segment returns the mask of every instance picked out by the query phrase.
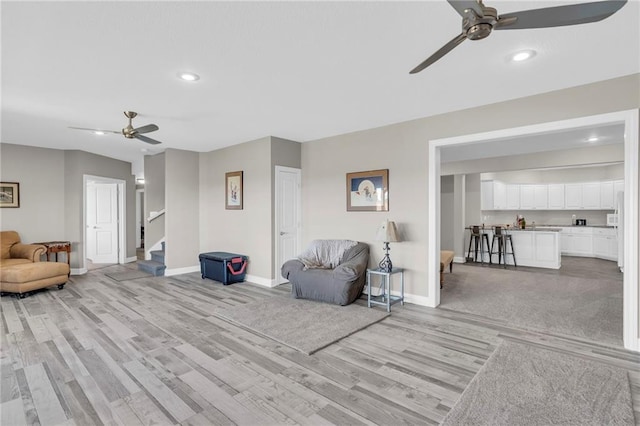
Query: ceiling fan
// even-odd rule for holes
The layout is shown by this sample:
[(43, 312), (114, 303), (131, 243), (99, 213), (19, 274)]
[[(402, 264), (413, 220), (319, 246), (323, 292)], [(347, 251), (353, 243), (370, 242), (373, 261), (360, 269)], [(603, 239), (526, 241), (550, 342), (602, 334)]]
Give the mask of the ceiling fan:
[(129, 120), (129, 124), (120, 131), (96, 129), (75, 127), (68, 127), (72, 129), (83, 130), (98, 132), (121, 134), (130, 139), (134, 138), (150, 144), (160, 144), (161, 142), (143, 135), (142, 134), (159, 130), (158, 126), (154, 124), (149, 124), (141, 127), (135, 128), (132, 125), (132, 119), (138, 115), (137, 112), (129, 111), (125, 111), (124, 114)]
[(489, 36), (493, 30), (544, 28), (582, 24), (600, 21), (610, 16), (623, 7), (627, 0), (610, 0), (529, 10), (499, 15), (495, 8), (485, 6), (481, 0), (446, 0), (462, 17), (462, 33), (454, 38), (428, 58), (413, 69), (410, 74), (418, 73), (434, 63), (467, 39), (474, 40), (480, 40)]

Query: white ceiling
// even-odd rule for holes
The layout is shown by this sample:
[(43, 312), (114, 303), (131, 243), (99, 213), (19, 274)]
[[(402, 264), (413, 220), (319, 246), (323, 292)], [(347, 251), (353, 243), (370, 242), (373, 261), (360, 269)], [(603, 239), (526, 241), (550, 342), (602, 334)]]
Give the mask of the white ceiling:
[[(567, 149), (591, 147), (600, 145), (619, 144), (624, 143), (624, 124), (614, 124), (586, 127), (547, 133), (532, 134), (516, 137), (486, 141), (481, 143), (461, 144), (441, 148), (441, 162), (445, 163), (449, 162), (527, 154), (539, 152), (548, 152)], [(588, 140), (595, 137), (595, 141)]]
[[(445, 0), (418, 2), (75, 2), (2, 2), (2, 142), (65, 149), (79, 149), (139, 164), (145, 147), (152, 153), (168, 148), (207, 151), (271, 135), (303, 142), (315, 139), (594, 82), (640, 72), (640, 1), (632, 0), (613, 16), (598, 23), (559, 28), (494, 32), (486, 41), (467, 41), (431, 67), (413, 76), (407, 72), (460, 32), (460, 17)], [(123, 110), (138, 111), (134, 127), (155, 122), (161, 129), (148, 135), (164, 143), (156, 147), (115, 134), (101, 136), (67, 128), (73, 126), (119, 130), (126, 124)], [(486, 1), (501, 13), (573, 3), (564, 1)], [(525, 48), (538, 50), (536, 58), (528, 63), (507, 63), (506, 54)], [(177, 78), (178, 71), (194, 71), (202, 78), (190, 84)]]

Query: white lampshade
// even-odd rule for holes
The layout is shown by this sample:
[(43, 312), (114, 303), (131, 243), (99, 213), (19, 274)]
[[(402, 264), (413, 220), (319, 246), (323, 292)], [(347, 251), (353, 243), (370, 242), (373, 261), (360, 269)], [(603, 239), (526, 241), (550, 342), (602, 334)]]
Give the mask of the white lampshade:
[(376, 236), (376, 241), (391, 242), (397, 242), (401, 241), (398, 235), (396, 226), (394, 222), (387, 219), (382, 223), (378, 229)]

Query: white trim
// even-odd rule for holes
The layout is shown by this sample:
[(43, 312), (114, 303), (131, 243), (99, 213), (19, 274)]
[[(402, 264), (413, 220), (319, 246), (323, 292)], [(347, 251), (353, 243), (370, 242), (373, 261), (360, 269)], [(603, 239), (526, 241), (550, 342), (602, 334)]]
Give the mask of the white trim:
[(640, 351), (639, 316), (638, 286), (640, 285), (638, 276), (639, 232), (639, 190), (638, 185), (639, 179), (638, 168), (639, 151), (639, 136), (638, 131), (640, 123), (638, 110), (626, 112), (625, 123), (625, 160), (624, 167), (625, 173), (624, 206), (624, 228), (625, 232), (624, 245), (624, 258), (623, 311), (623, 337), (624, 347), (629, 350)]
[(296, 243), (299, 252), (302, 248), (302, 223), (301, 219), (302, 213), (301, 173), (302, 169), (275, 165), (274, 212), (274, 233), (273, 237), (274, 241), (274, 251), (273, 258), (276, 284), (269, 287), (274, 287), (289, 281), (281, 276), (280, 273), (281, 264), (279, 264), (279, 233), (280, 233), (278, 216), (279, 212), (279, 199), (280, 195), (279, 188), (279, 180), (280, 172), (287, 172), (296, 174), (298, 181), (298, 193), (297, 220), (297, 239)]
[(466, 259), (463, 257), (456, 256), (455, 258), (454, 256), (453, 263), (463, 264), (466, 263)]
[(70, 271), (70, 275), (83, 275), (87, 273), (89, 271), (85, 268), (71, 268)]
[(87, 197), (86, 190), (89, 179), (98, 181), (102, 183), (107, 183), (116, 184), (118, 189), (118, 264), (125, 264), (125, 259), (127, 247), (126, 246), (126, 181), (121, 179), (111, 178), (107, 177), (83, 174), (83, 187), (82, 220), (82, 256), (80, 260), (80, 266), (86, 271), (84, 267), (86, 258), (86, 248), (87, 244), (86, 237), (86, 207)]
[(125, 263), (129, 263), (134, 262), (138, 260), (137, 257), (138, 256), (132, 256), (134, 257), (129, 257), (125, 258)]
[(448, 138), (438, 139), (429, 141), (428, 150), (428, 192), (428, 226), (429, 232), (428, 236), (427, 253), (429, 275), (427, 281), (429, 306), (438, 306), (440, 293), (439, 282), (439, 269), (436, 262), (439, 258), (440, 224), (440, 193), (439, 189), (440, 175), (440, 148), (445, 146), (478, 143), (488, 140), (564, 130), (606, 124), (623, 123), (625, 127), (625, 235), (629, 236), (625, 241), (624, 254), (625, 268), (623, 289), (623, 339), (625, 349), (640, 351), (640, 339), (638, 335), (639, 319), (638, 282), (639, 195), (638, 190), (639, 110), (629, 110), (571, 119)]
[(144, 200), (144, 189), (136, 189), (135, 218), (135, 235), (136, 242), (135, 247), (138, 248), (141, 246), (142, 240), (141, 227), (144, 223), (144, 211), (140, 211)]
[(165, 276), (171, 276), (185, 274), (196, 272), (200, 272), (200, 268), (199, 264), (194, 266), (185, 267), (179, 268), (165, 269), (164, 277)]
[[(430, 307), (429, 303), (430, 301), (428, 297), (405, 293), (404, 296), (404, 302), (421, 306)], [(391, 295), (400, 297), (400, 291), (391, 290)]]
[(246, 281), (262, 286), (270, 288), (276, 287), (277, 286), (281, 284), (276, 279), (272, 279), (260, 277), (248, 274), (246, 274), (245, 279)]

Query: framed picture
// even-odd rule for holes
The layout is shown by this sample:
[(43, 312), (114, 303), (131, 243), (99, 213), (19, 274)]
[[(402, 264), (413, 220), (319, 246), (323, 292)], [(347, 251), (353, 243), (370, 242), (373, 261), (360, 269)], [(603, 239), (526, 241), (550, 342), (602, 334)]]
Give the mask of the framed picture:
[(347, 204), (347, 211), (388, 211), (388, 169), (377, 170), (361, 172), (347, 173), (346, 178)]
[(4, 207), (15, 208), (19, 207), (19, 183), (11, 182), (0, 182), (0, 207)]
[(229, 172), (225, 174), (225, 208), (229, 210), (243, 210), (243, 171), (238, 171), (236, 172)]

